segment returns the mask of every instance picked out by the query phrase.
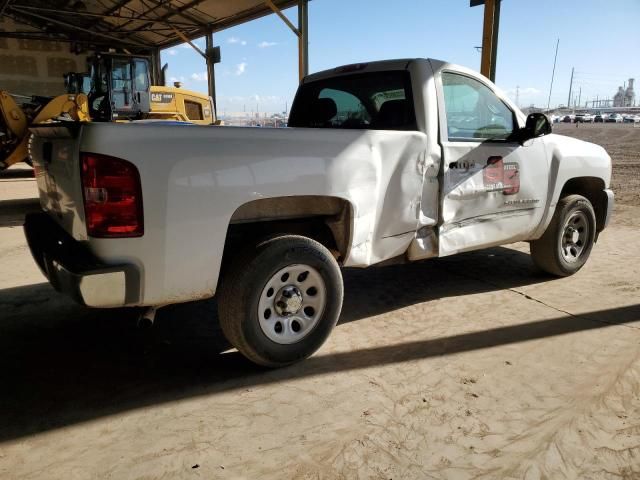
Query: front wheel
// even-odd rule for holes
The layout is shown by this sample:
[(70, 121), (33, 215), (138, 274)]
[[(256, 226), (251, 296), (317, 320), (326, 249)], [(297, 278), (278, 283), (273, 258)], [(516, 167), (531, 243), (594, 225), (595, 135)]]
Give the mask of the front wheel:
[(531, 254), (535, 264), (544, 271), (559, 276), (568, 276), (577, 272), (586, 262), (594, 244), (596, 229), (596, 220), (593, 208), (589, 200), (580, 195), (569, 195), (559, 200), (550, 224), (541, 238), (531, 242), (530, 247)]
[(238, 256), (232, 263), (223, 279), (218, 303), (220, 324), (229, 342), (251, 361), (263, 366), (278, 367), (297, 362), (313, 354), (324, 342), (337, 322), (342, 307), (343, 285), (340, 269), (335, 259), (323, 245), (306, 237), (291, 235), (286, 235), (270, 239)]

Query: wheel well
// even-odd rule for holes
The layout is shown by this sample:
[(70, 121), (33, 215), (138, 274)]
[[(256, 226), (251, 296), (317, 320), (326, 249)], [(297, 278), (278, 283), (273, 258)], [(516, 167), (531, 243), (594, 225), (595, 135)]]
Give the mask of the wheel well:
[(601, 178), (593, 177), (580, 177), (568, 180), (563, 187), (560, 198), (573, 194), (578, 194), (583, 196), (589, 200), (593, 207), (596, 217), (596, 228), (599, 233), (604, 227), (608, 199), (606, 193), (604, 192), (605, 184)]
[(323, 196), (291, 196), (260, 199), (249, 202), (239, 207), (233, 214), (227, 233), (223, 257), (223, 265), (236, 252), (267, 237), (279, 234), (295, 234), (305, 236), (317, 241), (333, 252), (341, 263), (348, 254), (351, 237), (352, 219), (352, 205), (342, 198)]

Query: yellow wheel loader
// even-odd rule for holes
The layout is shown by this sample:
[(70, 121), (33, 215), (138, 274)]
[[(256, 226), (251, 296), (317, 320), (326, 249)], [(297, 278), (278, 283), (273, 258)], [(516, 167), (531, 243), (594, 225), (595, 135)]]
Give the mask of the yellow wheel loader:
[[(215, 113), (212, 100), (210, 96), (176, 87), (153, 86), (148, 57), (113, 53), (100, 53), (88, 59), (89, 73), (70, 73), (65, 76), (67, 94), (51, 98), (34, 96), (20, 105), (10, 93), (0, 90), (0, 171), (22, 160), (29, 162), (27, 149), (29, 134), (28, 128), (31, 124), (42, 123), (58, 118), (66, 118), (80, 122), (99, 121), (116, 121), (157, 120), (185, 122), (200, 124), (216, 124)], [(161, 77), (165, 77), (163, 68)], [(164, 78), (159, 83), (164, 84)]]
[(0, 91), (0, 171), (20, 161), (28, 161), (28, 140), (29, 136), (28, 125), (45, 122), (54, 118), (65, 117), (69, 119), (80, 121), (90, 121), (87, 95), (82, 94), (72, 95), (62, 95), (52, 99), (33, 103), (27, 108), (19, 106), (11, 95), (4, 91)]

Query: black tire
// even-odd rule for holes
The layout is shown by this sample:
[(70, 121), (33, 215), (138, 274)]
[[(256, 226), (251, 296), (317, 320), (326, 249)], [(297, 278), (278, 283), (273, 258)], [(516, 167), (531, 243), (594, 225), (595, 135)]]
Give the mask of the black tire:
[[(343, 282), (339, 266), (332, 254), (321, 244), (307, 237), (292, 235), (285, 235), (268, 239), (236, 256), (231, 262), (222, 279), (218, 301), (219, 318), (222, 329), (229, 342), (251, 361), (262, 366), (279, 367), (291, 364), (309, 357), (323, 344), (338, 321), (342, 306), (343, 296)], [(324, 307), (315, 324), (298, 342), (286, 344), (278, 343), (267, 337), (260, 323), (259, 303), (265, 288), (278, 272), (287, 267), (300, 264), (310, 266), (319, 274), (324, 284), (325, 300)]]
[[(534, 262), (540, 269), (551, 274), (562, 277), (569, 276), (577, 272), (586, 262), (591, 252), (595, 240), (596, 226), (596, 220), (594, 210), (589, 200), (580, 195), (573, 194), (560, 199), (550, 223), (541, 238), (530, 243), (530, 251)], [(577, 225), (583, 225), (584, 238), (579, 240), (583, 245), (575, 244), (579, 251), (574, 249), (575, 255), (568, 254), (572, 247), (565, 247), (566, 254), (563, 254), (563, 243), (567, 233), (565, 227), (571, 227), (566, 223), (579, 217), (581, 222)]]

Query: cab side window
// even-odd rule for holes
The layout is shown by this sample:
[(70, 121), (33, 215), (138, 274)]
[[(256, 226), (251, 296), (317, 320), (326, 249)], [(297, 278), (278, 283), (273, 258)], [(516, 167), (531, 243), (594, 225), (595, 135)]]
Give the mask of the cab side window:
[(137, 92), (146, 92), (149, 88), (149, 76), (148, 65), (147, 61), (143, 60), (135, 60), (135, 88)]
[(514, 114), (489, 88), (480, 82), (467, 76), (448, 72), (443, 72), (442, 78), (448, 138), (453, 141), (466, 141), (473, 140), (477, 141), (492, 140), (496, 141), (507, 140), (514, 130), (515, 123)]

